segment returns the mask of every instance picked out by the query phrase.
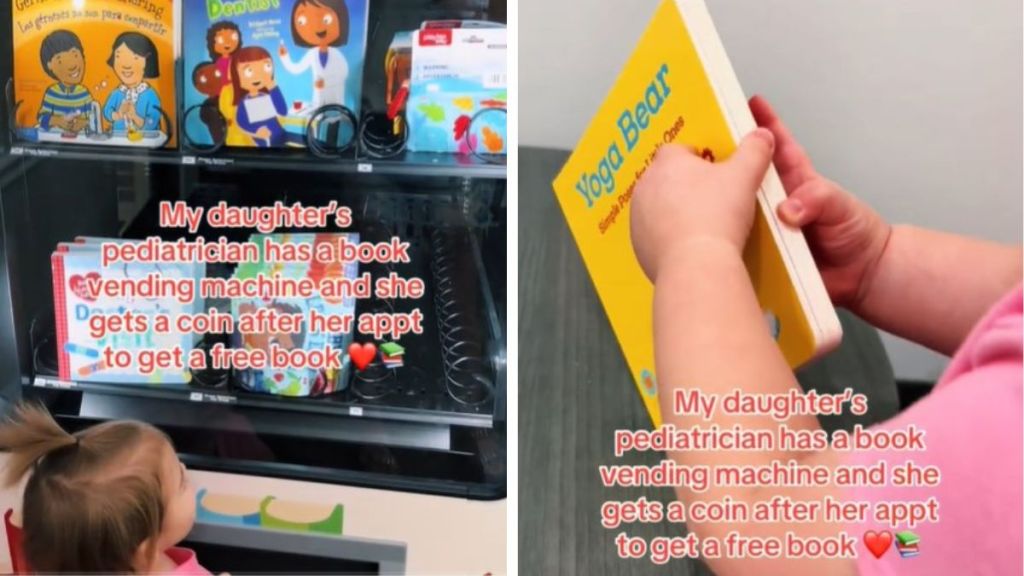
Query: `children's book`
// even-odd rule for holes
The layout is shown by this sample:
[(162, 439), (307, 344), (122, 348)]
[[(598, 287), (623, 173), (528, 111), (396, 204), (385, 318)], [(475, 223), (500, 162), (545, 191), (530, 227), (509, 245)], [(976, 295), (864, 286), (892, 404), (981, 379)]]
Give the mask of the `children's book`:
[(177, 22), (173, 0), (88, 0), (31, 0), (12, 3), (14, 66), (15, 129), (19, 139), (33, 142), (145, 147), (175, 147), (176, 96), (175, 69)]
[(902, 558), (908, 558), (918, 556), (920, 553), (919, 545), (920, 541), (920, 537), (914, 533), (909, 531), (896, 532), (896, 547), (898, 552)]
[[(140, 243), (140, 240), (117, 238), (78, 236), (74, 240), (74, 244), (62, 243), (58, 245), (58, 251), (66, 250), (75, 245), (81, 245), (101, 249), (104, 243)], [(188, 269), (198, 285), (206, 275), (206, 264), (202, 262), (183, 262), (174, 264), (174, 266), (182, 266)], [(192, 305), (192, 313), (199, 314), (206, 312), (206, 300), (197, 292)], [(195, 333), (193, 339), (197, 345), (203, 338), (203, 334)]]
[[(219, 145), (272, 148), (305, 146), (308, 122), (326, 105), (343, 105), (358, 118), (367, 35), (368, 0), (258, 0), (246, 2), (225, 0), (184, 0), (183, 29), (185, 116), (182, 123), (188, 140), (199, 146)], [(329, 143), (351, 140), (355, 128), (349, 124), (331, 124), (338, 114), (323, 114), (324, 122), (315, 122), (317, 139)]]
[(192, 379), (188, 369), (162, 369), (150, 374), (141, 374), (136, 363), (124, 368), (108, 365), (103, 354), (106, 348), (136, 352), (145, 349), (170, 349), (180, 346), (183, 358), (187, 358), (194, 340), (192, 334), (158, 333), (151, 329), (141, 333), (120, 332), (97, 337), (91, 332), (90, 319), (99, 314), (116, 315), (129, 311), (152, 317), (156, 314), (166, 314), (173, 317), (194, 311), (194, 304), (183, 304), (173, 298), (112, 298), (98, 291), (96, 283), (102, 279), (134, 278), (140, 279), (155, 273), (165, 278), (192, 281), (198, 293), (197, 268), (191, 264), (143, 264), (133, 263), (103, 267), (99, 244), (61, 243), (51, 255), (59, 378), (66, 381), (153, 384), (186, 384)]
[[(652, 308), (653, 287), (644, 274), (632, 250), (629, 227), (630, 200), (636, 184), (659, 147), (666, 142), (686, 143), (710, 162), (726, 160), (742, 137), (757, 127), (703, 0), (663, 0), (611, 91), (553, 185), (554, 190), (654, 425), (661, 425), (654, 365)], [(744, 258), (761, 306), (774, 325), (772, 331), (788, 363), (795, 368), (835, 347), (841, 338), (841, 327), (802, 233), (779, 222), (775, 210), (786, 195), (775, 169), (770, 168), (758, 192), (758, 210)]]
[[(406, 111), (409, 130), (408, 150), (415, 151), (459, 153), (502, 154), (507, 152), (507, 113), (507, 30), (499, 25), (481, 27), (483, 23), (472, 22), (463, 27), (457, 22), (428, 22), (411, 35), (411, 52), (410, 91)], [(396, 49), (405, 40), (396, 37)]]
[[(261, 309), (271, 310), (278, 314), (298, 314), (304, 318), (301, 331), (296, 333), (244, 333), (236, 330), (232, 340), (232, 347), (266, 351), (269, 356), (275, 347), (285, 351), (298, 350), (311, 351), (322, 350), (329, 346), (341, 352), (342, 365), (339, 369), (283, 368), (248, 369), (238, 371), (241, 385), (248, 390), (275, 395), (296, 397), (317, 396), (341, 391), (347, 386), (349, 369), (351, 364), (347, 348), (352, 341), (354, 330), (332, 333), (309, 330), (308, 319), (313, 311), (322, 316), (336, 316), (355, 315), (355, 300), (352, 296), (332, 297), (319, 293), (313, 298), (290, 297), (270, 298), (260, 297), (232, 299), (231, 310), (238, 326), (242, 314), (259, 314)], [(336, 245), (339, 239), (344, 238), (352, 242), (358, 242), (358, 234), (301, 234), (254, 235), (249, 239), (260, 247), (260, 262), (241, 263), (236, 269), (233, 277), (241, 279), (255, 279), (259, 275), (289, 279), (309, 278), (319, 287), (324, 279), (355, 279), (358, 274), (358, 262), (341, 260), (288, 263), (269, 261), (264, 252), (265, 239), (280, 244)]]

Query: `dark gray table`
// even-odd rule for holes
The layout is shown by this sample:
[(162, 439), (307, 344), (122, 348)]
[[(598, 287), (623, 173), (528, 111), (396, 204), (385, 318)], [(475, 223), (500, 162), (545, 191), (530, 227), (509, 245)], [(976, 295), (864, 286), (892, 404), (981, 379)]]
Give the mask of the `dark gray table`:
[[(678, 561), (661, 568), (645, 560), (619, 560), (614, 549), (615, 532), (600, 526), (600, 505), (607, 500), (633, 500), (643, 496), (668, 502), (673, 496), (670, 490), (612, 489), (601, 486), (597, 466), (613, 463), (612, 436), (615, 429), (650, 428), (650, 423), (605, 315), (549, 185), (567, 157), (567, 152), (521, 147), (519, 165), (519, 563), (520, 574), (642, 575), (649, 574), (710, 574), (700, 562)], [(871, 413), (860, 419), (845, 416), (822, 420), (825, 429), (850, 428), (857, 422), (866, 423), (884, 420), (898, 412), (898, 401), (892, 370), (876, 331), (857, 319), (841, 311), (845, 339), (839, 350), (797, 374), (803, 386), (821, 391), (839, 391), (849, 386), (868, 395)], [(634, 524), (623, 528), (628, 534), (648, 538), (682, 534), (679, 526), (666, 523), (658, 525)], [(615, 462), (625, 464), (653, 464), (660, 460), (656, 454), (633, 454)]]

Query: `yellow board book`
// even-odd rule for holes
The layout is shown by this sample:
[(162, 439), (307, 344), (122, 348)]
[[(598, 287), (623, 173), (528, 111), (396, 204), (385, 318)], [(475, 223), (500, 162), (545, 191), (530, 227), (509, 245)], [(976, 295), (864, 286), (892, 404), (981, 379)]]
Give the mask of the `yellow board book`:
[[(661, 425), (654, 362), (652, 310), (653, 288), (634, 257), (629, 232), (629, 208), (634, 188), (659, 147), (666, 142), (687, 144), (711, 162), (727, 159), (742, 137), (757, 127), (703, 0), (663, 0), (625, 67), (554, 184), (556, 194), (654, 425)], [(776, 208), (786, 195), (775, 169), (771, 167), (758, 193), (759, 208), (744, 258), (759, 300), (786, 361), (795, 368), (835, 347), (841, 338), (840, 324), (802, 233), (778, 222)]]
[(176, 90), (175, 75), (176, 37), (176, 4), (171, 0), (17, 0), (13, 3), (12, 18), (14, 57), (14, 121), (18, 140), (30, 142), (106, 146), (171, 147), (175, 145)]

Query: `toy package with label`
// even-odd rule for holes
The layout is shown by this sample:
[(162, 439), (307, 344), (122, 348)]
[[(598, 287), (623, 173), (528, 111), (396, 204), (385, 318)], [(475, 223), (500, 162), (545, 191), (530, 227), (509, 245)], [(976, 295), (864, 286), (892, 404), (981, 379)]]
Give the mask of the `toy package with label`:
[[(368, 0), (271, 0), (247, 2), (222, 0), (184, 0), (184, 80), (185, 110), (183, 128), (187, 143), (198, 147), (221, 145), (249, 147), (301, 147), (306, 145), (307, 123), (326, 107), (344, 107), (358, 119), (367, 32)], [(344, 128), (352, 133), (352, 125)]]
[[(184, 303), (174, 297), (154, 297), (140, 292), (138, 296), (111, 297), (101, 283), (127, 279), (144, 280), (150, 277), (163, 281), (192, 282), (194, 295), (198, 293), (199, 269), (192, 263), (173, 263), (151, 264), (131, 263), (102, 267), (100, 243), (61, 243), (51, 255), (59, 378), (66, 381), (95, 381), (107, 383), (184, 384), (191, 381), (191, 373), (186, 369), (158, 369), (148, 374), (143, 374), (137, 361), (124, 368), (108, 365), (104, 352), (107, 348), (132, 352), (134, 357), (141, 350), (171, 350), (177, 347), (182, 351), (182, 357), (187, 359), (195, 338), (194, 334), (158, 333), (153, 329), (152, 318), (157, 314), (166, 314), (173, 318), (181, 314), (194, 312), (201, 303), (191, 302)], [(128, 312), (149, 317), (149, 329), (143, 332), (122, 332), (98, 335), (89, 321), (96, 315), (123, 315)]]
[(176, 90), (175, 67), (177, 27), (176, 6), (172, 0), (88, 0), (14, 1), (12, 9), (14, 60), (13, 88), (15, 105), (13, 117), (17, 136), (22, 141), (48, 143), (87, 144), (106, 146), (171, 147), (175, 145)]
[[(242, 315), (266, 314), (299, 315), (304, 319), (300, 331), (285, 333), (247, 333), (237, 330), (233, 336), (232, 347), (264, 350), (272, 356), (275, 348), (286, 352), (294, 350), (319, 351), (329, 348), (340, 352), (341, 366), (327, 369), (305, 368), (273, 368), (238, 370), (240, 384), (248, 390), (283, 396), (318, 396), (343, 390), (347, 385), (350, 362), (347, 349), (352, 340), (353, 332), (331, 333), (309, 330), (308, 322), (311, 310), (322, 316), (333, 315), (355, 315), (355, 300), (351, 297), (334, 298), (318, 295), (312, 298), (291, 297), (271, 298), (257, 297), (232, 299), (231, 312), (238, 326)], [(250, 240), (260, 246), (260, 262), (239, 264), (233, 276), (242, 279), (253, 279), (258, 277), (293, 279), (310, 278), (318, 287), (324, 279), (356, 279), (359, 265), (355, 262), (342, 262), (340, 258), (330, 262), (319, 261), (295, 263), (272, 262), (265, 255), (265, 242), (270, 241), (276, 244), (309, 244), (314, 246), (324, 243), (336, 245), (341, 238), (358, 243), (358, 234), (293, 234), (254, 235)]]
[[(506, 154), (507, 96), (507, 75), (506, 70), (507, 30), (502, 27), (483, 27), (481, 22), (459, 27), (452, 23), (426, 23), (411, 35), (411, 55), (410, 92), (406, 112), (409, 129), (408, 149), (412, 151), (493, 154)], [(400, 54), (401, 39), (396, 38), (396, 54)]]

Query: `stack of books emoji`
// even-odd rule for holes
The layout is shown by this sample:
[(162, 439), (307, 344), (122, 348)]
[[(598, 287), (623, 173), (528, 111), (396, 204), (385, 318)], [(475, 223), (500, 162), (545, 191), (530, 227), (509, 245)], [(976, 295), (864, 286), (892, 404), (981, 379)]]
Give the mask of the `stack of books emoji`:
[(404, 348), (398, 344), (393, 342), (389, 342), (381, 345), (382, 360), (385, 366), (392, 368), (397, 368), (403, 365)]
[(896, 547), (901, 557), (906, 558), (916, 556), (919, 554), (919, 536), (912, 532), (908, 531), (903, 531), (896, 534)]

